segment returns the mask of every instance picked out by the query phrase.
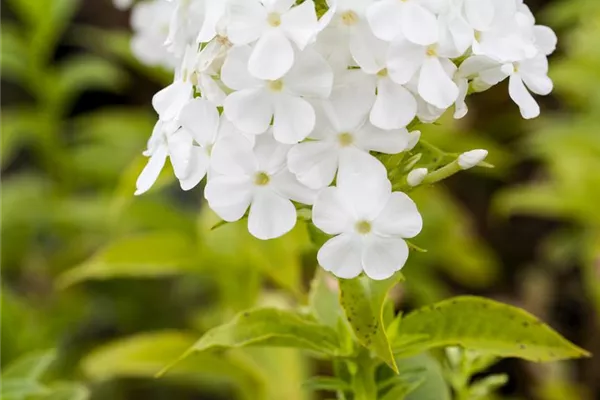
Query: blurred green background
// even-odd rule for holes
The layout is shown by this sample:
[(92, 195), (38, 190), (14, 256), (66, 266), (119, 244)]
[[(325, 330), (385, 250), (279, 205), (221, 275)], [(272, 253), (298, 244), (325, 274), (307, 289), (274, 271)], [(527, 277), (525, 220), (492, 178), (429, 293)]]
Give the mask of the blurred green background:
[[(309, 375), (330, 373), (330, 366), (293, 350), (255, 349), (191, 357), (162, 379), (152, 377), (208, 329), (257, 304), (273, 304), (283, 307), (305, 304), (316, 253), (302, 223), (287, 237), (264, 243), (250, 237), (242, 223), (209, 230), (219, 220), (202, 206), (202, 188), (183, 194), (166, 171), (151, 193), (134, 199), (135, 179), (146, 161), (141, 155), (155, 120), (150, 103), (152, 95), (171, 80), (168, 72), (140, 65), (129, 53), (129, 14), (115, 10), (109, 0), (2, 0), (2, 134), (1, 157), (2, 179), (2, 357), (5, 382), (17, 374), (44, 399), (150, 399), (324, 399), (300, 388)], [(428, 141), (450, 152), (486, 147), (496, 168), (461, 174), (437, 186), (414, 192), (426, 225), (415, 243), (429, 251), (412, 255), (405, 269), (407, 280), (395, 295), (399, 309), (408, 309), (462, 293), (483, 295), (520, 306), (540, 317), (572, 341), (598, 355), (600, 351), (600, 4), (597, 0), (529, 0), (539, 21), (557, 30), (560, 47), (551, 60), (551, 75), (557, 87), (552, 95), (542, 99), (542, 118), (524, 122), (508, 97), (506, 83), (469, 99), (469, 116), (457, 123), (446, 117), (441, 126), (430, 126), (423, 132)], [(540, 365), (505, 359), (492, 370), (508, 373), (511, 379), (498, 398), (554, 400), (600, 399), (600, 358)]]

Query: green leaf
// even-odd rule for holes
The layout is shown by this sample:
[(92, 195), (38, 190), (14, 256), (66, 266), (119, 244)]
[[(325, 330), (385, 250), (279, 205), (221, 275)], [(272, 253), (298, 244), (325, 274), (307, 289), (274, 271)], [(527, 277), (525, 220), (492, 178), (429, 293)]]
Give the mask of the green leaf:
[(2, 78), (12, 80), (23, 84), (26, 79), (29, 65), (28, 65), (27, 42), (22, 38), (22, 33), (17, 25), (4, 20), (2, 23), (0, 39), (1, 41), (1, 56), (0, 60), (2, 71)]
[[(117, 340), (99, 347), (86, 356), (81, 363), (82, 368), (86, 376), (95, 381), (101, 381), (119, 378), (132, 377), (154, 379), (157, 372), (191, 346), (195, 340), (195, 335), (176, 331), (164, 331), (140, 334)], [(201, 353), (182, 361), (172, 368), (166, 377), (194, 385), (230, 385), (237, 389), (241, 397), (246, 398), (248, 393), (254, 394), (263, 392), (264, 378), (248, 364), (243, 360), (229, 355)]]
[(318, 323), (308, 316), (285, 310), (264, 308), (241, 313), (230, 322), (209, 331), (189, 350), (199, 352), (222, 348), (236, 348), (248, 346), (259, 346), (290, 347), (309, 350), (331, 356), (339, 355), (339, 342), (335, 331), (329, 327)]
[(385, 329), (383, 317), (384, 305), (389, 290), (404, 278), (398, 273), (391, 278), (381, 281), (375, 281), (364, 276), (350, 280), (344, 279), (339, 279), (340, 291), (340, 302), (354, 333), (361, 344), (372, 351), (392, 368), (396, 373), (398, 370)]
[(424, 353), (411, 358), (398, 360), (405, 368), (418, 369), (422, 370), (420, 375), (423, 380), (419, 386), (405, 396), (405, 400), (451, 400), (450, 390), (444, 378), (442, 370), (437, 360), (428, 354)]
[(303, 388), (312, 391), (329, 391), (333, 392), (340, 391), (344, 392), (351, 391), (351, 386), (346, 382), (338, 378), (334, 377), (314, 376), (316, 377), (312, 377), (303, 383)]
[(117, 91), (122, 85), (127, 76), (119, 67), (106, 60), (89, 54), (73, 56), (61, 62), (58, 68), (58, 73), (54, 95), (63, 105), (62, 109), (67, 108), (68, 103), (73, 101), (74, 97), (80, 93), (87, 90)]
[(56, 358), (56, 352), (53, 350), (47, 350), (45, 351), (28, 354), (8, 365), (4, 370), (2, 374), (3, 380), (16, 379), (31, 381), (38, 381)]
[(458, 345), (466, 348), (501, 357), (515, 357), (538, 362), (590, 356), (588, 352), (572, 344), (546, 325), (528, 313), (518, 308), (483, 298), (464, 296), (447, 300), (415, 311), (407, 315), (400, 321), (398, 329), (394, 335), (394, 344), (405, 335), (429, 335), (429, 339), (419, 341), (402, 349), (402, 354), (414, 354), (432, 348)]
[(87, 280), (104, 280), (118, 278), (145, 278), (169, 276), (192, 271), (194, 266), (194, 260), (196, 253), (196, 248), (186, 236), (180, 234), (167, 232), (157, 232), (121, 239), (109, 245), (83, 264), (67, 271), (58, 278), (58, 285), (63, 288)]
[(37, 382), (20, 379), (2, 379), (2, 387), (0, 393), (0, 398), (3, 400), (22, 400), (31, 396), (45, 395), (49, 390), (44, 386)]
[(309, 308), (311, 312), (319, 322), (335, 328), (342, 317), (344, 316), (339, 301), (339, 286), (336, 278), (322, 269), (320, 267), (316, 272), (315, 276), (311, 284), (309, 295)]
[(425, 381), (425, 377), (422, 376), (416, 379), (403, 379), (400, 377), (396, 377), (393, 385), (389, 391), (380, 399), (382, 400), (400, 400), (404, 399), (407, 395), (413, 392)]
[(49, 389), (49, 393), (40, 397), (36, 400), (86, 400), (90, 397), (90, 393), (88, 389), (84, 386), (79, 384), (73, 383), (64, 383), (60, 382), (52, 385)]

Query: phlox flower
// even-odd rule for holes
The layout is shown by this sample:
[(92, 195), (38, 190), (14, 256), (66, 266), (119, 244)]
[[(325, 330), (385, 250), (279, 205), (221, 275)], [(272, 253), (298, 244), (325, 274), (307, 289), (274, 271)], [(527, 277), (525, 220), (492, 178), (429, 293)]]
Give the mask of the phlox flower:
[(296, 225), (297, 213), (292, 200), (309, 205), (313, 203), (316, 192), (299, 183), (294, 175), (287, 170), (286, 157), (290, 146), (279, 143), (269, 133), (257, 137), (255, 146), (248, 140), (228, 137), (217, 142), (213, 148), (211, 165), (215, 173), (208, 181), (204, 192), (209, 205), (223, 220), (231, 222), (241, 219), (249, 208), (248, 219), (248, 229), (253, 236), (264, 240), (276, 238), (290, 231)]
[(335, 236), (327, 241), (320, 249), (317, 257), (320, 265), (340, 278), (351, 279), (363, 272), (372, 279), (379, 280), (387, 279), (404, 266), (409, 254), (408, 246), (404, 239), (416, 236), (422, 230), (422, 220), (415, 204), (407, 195), (401, 192), (393, 192), (384, 170), (374, 167), (365, 169), (349, 168), (340, 171), (337, 180), (337, 186), (323, 189), (319, 194), (313, 206), (313, 223), (325, 233)]
[(239, 130), (252, 134), (260, 134), (266, 132), (273, 119), (273, 131), (275, 139), (285, 144), (294, 144), (304, 139), (313, 131), (315, 123), (315, 112), (312, 105), (304, 98), (328, 98), (333, 84), (333, 72), (323, 58), (310, 47), (298, 54), (294, 67), (279, 80), (262, 80), (254, 77), (248, 73), (246, 66), (252, 50), (247, 45), (231, 49), (222, 68), (221, 78), (224, 84), (234, 91), (224, 100), (224, 112)]
[(436, 16), (430, 7), (429, 0), (378, 0), (367, 10), (367, 15), (369, 22), (374, 34), (379, 38), (386, 41), (393, 41), (397, 36), (401, 35), (413, 43), (421, 45), (428, 45), (438, 41), (438, 25)]
[(230, 41), (236, 45), (246, 45), (255, 43), (248, 61), (247, 67), (251, 74), (257, 78), (265, 80), (275, 80), (280, 78), (292, 68), (295, 58), (294, 43), (299, 50), (303, 50), (313, 39), (319, 28), (315, 7), (313, 0), (307, 0), (299, 5), (295, 5), (295, 0), (230, 0), (228, 7), (229, 12), (228, 35)]

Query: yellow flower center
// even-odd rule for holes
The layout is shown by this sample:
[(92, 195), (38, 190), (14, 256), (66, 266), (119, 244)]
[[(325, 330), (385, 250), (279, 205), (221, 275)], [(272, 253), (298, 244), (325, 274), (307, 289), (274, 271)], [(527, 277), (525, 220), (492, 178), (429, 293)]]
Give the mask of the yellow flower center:
[(284, 85), (282, 80), (275, 80), (273, 81), (269, 81), (268, 86), (269, 89), (274, 92), (278, 92), (282, 91)]
[(255, 176), (255, 178), (254, 183), (259, 186), (265, 186), (269, 184), (270, 180), (270, 176), (267, 174), (263, 172), (258, 172)]
[(356, 223), (355, 228), (358, 233), (362, 235), (365, 235), (371, 232), (372, 228), (371, 223), (363, 220)]
[(355, 25), (359, 20), (361, 18), (354, 11), (350, 10), (348, 10), (341, 15), (341, 20), (344, 25), (349, 26)]
[(385, 69), (380, 70), (377, 74), (378, 77), (383, 78), (387, 77), (388, 76), (388, 72), (387, 68), (383, 68)]
[(275, 27), (279, 27), (281, 24), (281, 18), (280, 14), (276, 13), (270, 13), (267, 18), (267, 21), (270, 26)]
[(341, 147), (347, 147), (353, 144), (354, 140), (354, 138), (352, 134), (348, 132), (343, 132), (338, 135), (338, 141)]
[(428, 47), (426, 51), (426, 55), (431, 57), (436, 56), (437, 56), (437, 49), (435, 45), (432, 45)]

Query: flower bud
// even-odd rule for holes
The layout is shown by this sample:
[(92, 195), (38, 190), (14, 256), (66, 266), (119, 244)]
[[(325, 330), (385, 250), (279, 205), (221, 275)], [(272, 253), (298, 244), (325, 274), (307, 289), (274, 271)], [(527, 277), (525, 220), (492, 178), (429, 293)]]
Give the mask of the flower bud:
[(417, 130), (410, 132), (409, 133), (409, 140), (406, 147), (405, 151), (409, 151), (413, 149), (417, 144), (419, 141), (421, 137), (421, 131)]
[(476, 166), (484, 160), (488, 156), (488, 151), (483, 149), (479, 149), (475, 150), (471, 150), (460, 155), (458, 159), (458, 163), (461, 169), (466, 170), (470, 169)]
[(408, 174), (407, 178), (407, 182), (409, 186), (413, 187), (417, 186), (423, 182), (428, 173), (428, 169), (424, 168), (420, 168), (413, 170)]

